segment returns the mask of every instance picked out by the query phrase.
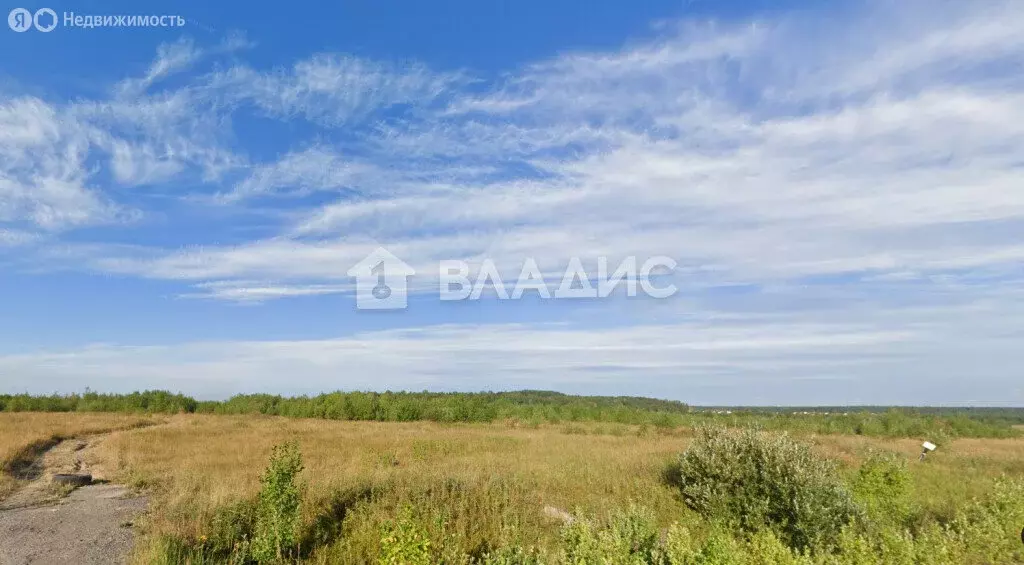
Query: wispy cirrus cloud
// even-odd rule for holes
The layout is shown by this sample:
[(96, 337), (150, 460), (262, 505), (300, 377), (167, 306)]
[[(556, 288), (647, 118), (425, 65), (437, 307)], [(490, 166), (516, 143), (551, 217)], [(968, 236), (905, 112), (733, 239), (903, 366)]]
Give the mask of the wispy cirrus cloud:
[(118, 207), (107, 199), (101, 190), (89, 186), (87, 169), (88, 134), (75, 124), (66, 124), (53, 108), (36, 99), (20, 98), (0, 103), (0, 227), (5, 223), (25, 229), (34, 228), (49, 231), (112, 220), (120, 214)]
[(135, 79), (127, 79), (118, 85), (118, 91), (120, 95), (131, 96), (140, 94), (160, 80), (170, 75), (187, 69), (200, 60), (203, 54), (202, 50), (196, 47), (192, 39), (184, 38), (176, 42), (160, 45), (157, 50), (157, 56), (143, 77)]
[[(1024, 199), (1012, 188), (1020, 158), (1023, 90), (983, 70), (1024, 55), (1018, 39), (1004, 32), (1013, 15), (1007, 5), (973, 5), (914, 19), (923, 6), (910, 3), (889, 17), (915, 25), (873, 27), (878, 12), (863, 13), (844, 25), (804, 18), (734, 24), (686, 22), (662, 32), (662, 37), (609, 52), (577, 52), (530, 64), (481, 88), (465, 89), (468, 72), (437, 72), (419, 64), (396, 65), (331, 54), (316, 55), (288, 67), (263, 71), (240, 65), (195, 78), (193, 86), (154, 94), (141, 101), (166, 112), (155, 122), (138, 121), (156, 145), (112, 143), (114, 175), (123, 181), (179, 176), (187, 162), (201, 162), (206, 171), (242, 170), (248, 160), (218, 147), (218, 133), (212, 130), (193, 145), (172, 143), (188, 139), (175, 124), (176, 108), (203, 102), (210, 112), (242, 112), (247, 105), (280, 120), (300, 118), (319, 124), (326, 137), (343, 130), (335, 145), (322, 139), (254, 166), (219, 195), (218, 201), (244, 207), (253, 196), (294, 198), (319, 193), (329, 201), (310, 208), (296, 207), (276, 238), (223, 248), (176, 251), (132, 269), (158, 277), (176, 262), (219, 266), (195, 270), (225, 284), (235, 278), (288, 279), (323, 276), (314, 283), (335, 284), (338, 278), (299, 263), (346, 247), (351, 234), (372, 237), (421, 254), (410, 262), (498, 253), (545, 258), (552, 264), (571, 255), (602, 253), (670, 254), (689, 265), (711, 265), (727, 279), (761, 280), (846, 273), (943, 270), (971, 265), (992, 268), (1017, 260), (1017, 240), (1007, 234), (1024, 220)], [(196, 49), (184, 42), (164, 49), (153, 69), (171, 69)], [(834, 40), (809, 52), (803, 47), (834, 27)], [(934, 39), (943, 36), (962, 48), (949, 64), (949, 46)], [(884, 45), (889, 59), (868, 57), (872, 45)], [(276, 251), (283, 247), (300, 260), (280, 260)], [(957, 245), (934, 246), (936, 234)]]
[(359, 160), (347, 159), (336, 151), (322, 147), (313, 147), (303, 150), (290, 152), (275, 162), (254, 167), (247, 177), (240, 181), (229, 191), (219, 195), (220, 202), (230, 202), (258, 196), (301, 196), (320, 191), (331, 191), (343, 194), (348, 187), (358, 186), (365, 187), (372, 177), (382, 177), (388, 173), (370, 164)]
[[(289, 193), (298, 184), (298, 192), (334, 188), (345, 183), (345, 176), (372, 170), (371, 164), (342, 161), (331, 148), (292, 151), (279, 163), (257, 164), (256, 170), (229, 190), (215, 188), (228, 177), (236, 178), (250, 164), (244, 147), (231, 147), (231, 112), (255, 111), (284, 121), (298, 116), (330, 126), (362, 121), (387, 108), (415, 108), (433, 104), (453, 86), (466, 80), (458, 73), (435, 73), (417, 63), (389, 64), (334, 54), (315, 55), (286, 69), (256, 70), (238, 63), (203, 74), (184, 75), (202, 60), (230, 55), (255, 45), (243, 35), (235, 33), (216, 46), (202, 47), (187, 38), (160, 46), (155, 59), (141, 76), (118, 82), (110, 99), (81, 99), (65, 102), (51, 102), (30, 96), (4, 99), (4, 159), (5, 187), (0, 206), (8, 216), (25, 217), (29, 200), (37, 200), (35, 224), (74, 226), (109, 223), (114, 217), (116, 185), (92, 192), (85, 185), (87, 180), (108, 178), (121, 186), (156, 186), (189, 179), (196, 172), (205, 192), (221, 193), (224, 200), (236, 200), (264, 192)], [(17, 192), (14, 185), (15, 167), (41, 168), (47, 164), (30, 162), (29, 157), (44, 145), (53, 153), (65, 153), (64, 181), (73, 176), (72, 188), (60, 188), (51, 182), (47, 190), (26, 189), (24, 177)], [(68, 202), (67, 206), (53, 205), (59, 191)], [(183, 75), (171, 85), (164, 84), (172, 75)], [(91, 205), (82, 198), (93, 198)]]
[(362, 120), (379, 110), (401, 106), (419, 107), (436, 103), (437, 99), (465, 80), (459, 73), (436, 73), (418, 63), (394, 65), (338, 54), (319, 54), (295, 63), (292, 67), (263, 71), (244, 66), (235, 66), (205, 77), (207, 91), (231, 103), (243, 105), (250, 104), (269, 115), (282, 119), (301, 117), (331, 128)]
[[(180, 284), (180, 296), (247, 303), (309, 299), (350, 292), (346, 269), (381, 242), (421, 273), (412, 293), (435, 293), (437, 260), (494, 258), (506, 281), (514, 280), (525, 257), (535, 258), (544, 272), (558, 274), (570, 257), (670, 255), (680, 263), (675, 281), (685, 298), (661, 309), (674, 319), (655, 328), (614, 308), (591, 330), (542, 328), (536, 340), (505, 326), (475, 340), (455, 330), (423, 330), (429, 337), (376, 335), (310, 344), (232, 343), (226, 351), (241, 356), (259, 348), (287, 353), (258, 359), (271, 367), (299, 351), (348, 363), (370, 342), (410, 353), (388, 371), (415, 371), (430, 348), (467, 340), (457, 359), (501, 358), (509, 367), (549, 379), (600, 365), (622, 375), (647, 370), (665, 377), (715, 373), (739, 383), (743, 374), (844, 375), (920, 374), (931, 369), (950, 382), (945, 399), (972, 392), (952, 382), (978, 350), (1008, 366), (1019, 360), (1005, 338), (1021, 331), (1016, 310), (1024, 249), (1024, 193), (1017, 188), (1024, 158), (1024, 83), (1014, 71), (1024, 60), (1021, 13), (1014, 2), (907, 3), (851, 6), (841, 19), (814, 11), (747, 22), (681, 21), (615, 49), (569, 52), (494, 74), (320, 52), (280, 67), (262, 68), (232, 59), (203, 72), (194, 70), (218, 51), (186, 40), (166, 45), (142, 75), (122, 82), (110, 99), (53, 103), (30, 97), (2, 100), (0, 119), (0, 226), (11, 250), (41, 233), (133, 219), (159, 208), (143, 191), (172, 195), (188, 206), (216, 207), (220, 218), (272, 210), (258, 231), (148, 246), (101, 240), (61, 247), (62, 266)], [(722, 307), (714, 293), (735, 298), (746, 325), (721, 330), (692, 320)], [(250, 366), (204, 356), (199, 365), (225, 380)], [(623, 350), (645, 351), (645, 338), (659, 345), (642, 364)], [(248, 120), (270, 125), (266, 138), (249, 139)], [(621, 335), (604, 326), (624, 318), (637, 327)], [(983, 396), (997, 398), (998, 371), (992, 370)], [(785, 315), (785, 325), (760, 325), (760, 315)], [(589, 345), (551, 352), (558, 340)], [(103, 354), (130, 359), (139, 352), (115, 349)], [(445, 370), (470, 375), (470, 361)], [(733, 297), (734, 288), (754, 288), (742, 299)], [(854, 319), (856, 328), (825, 323)], [(499, 343), (514, 343), (506, 360)]]

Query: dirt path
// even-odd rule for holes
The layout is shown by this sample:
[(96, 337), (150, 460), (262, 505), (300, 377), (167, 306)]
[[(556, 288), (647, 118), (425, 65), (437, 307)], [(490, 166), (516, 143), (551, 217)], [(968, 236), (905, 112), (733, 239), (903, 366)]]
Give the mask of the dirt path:
[[(146, 498), (132, 497), (125, 487), (105, 483), (106, 471), (96, 462), (95, 449), (106, 437), (101, 435), (63, 441), (42, 454), (33, 464), (19, 471), (20, 478), (31, 481), (0, 503), (0, 565), (47, 564), (105, 564), (124, 563), (132, 545), (132, 522), (146, 507)], [(65, 497), (66, 491), (51, 483), (52, 476), (58, 473), (87, 473), (93, 476), (94, 484), (78, 488)]]

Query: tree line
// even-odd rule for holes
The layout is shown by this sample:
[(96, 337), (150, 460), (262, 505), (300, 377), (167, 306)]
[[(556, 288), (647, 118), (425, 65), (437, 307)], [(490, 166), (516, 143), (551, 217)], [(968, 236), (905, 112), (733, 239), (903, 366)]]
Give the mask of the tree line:
[(0, 395), (0, 412), (124, 412), (166, 414), (185, 413), (277, 416), (360, 421), (386, 421), (487, 422), (514, 420), (529, 425), (565, 422), (592, 422), (660, 428), (691, 427), (709, 423), (736, 427), (753, 426), (763, 429), (892, 437), (925, 437), (940, 441), (954, 437), (1012, 437), (1020, 434), (1018, 427), (1024, 420), (1024, 407), (988, 410), (981, 408), (913, 408), (881, 407), (806, 409), (758, 408), (694, 408), (683, 402), (639, 397), (578, 396), (539, 390), (470, 393), (452, 392), (333, 392), (310, 396), (289, 397), (266, 394), (238, 394), (226, 400), (200, 401), (182, 394), (165, 391), (145, 391), (126, 394), (106, 394), (87, 390), (83, 393), (42, 395)]

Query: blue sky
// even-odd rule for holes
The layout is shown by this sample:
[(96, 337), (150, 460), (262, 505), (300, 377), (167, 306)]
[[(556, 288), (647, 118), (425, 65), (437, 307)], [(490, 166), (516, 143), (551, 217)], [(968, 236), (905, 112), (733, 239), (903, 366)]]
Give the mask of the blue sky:
[[(252, 391), (303, 394), (335, 389), (488, 390), (538, 388), (584, 393), (652, 395), (701, 404), (1024, 404), (1020, 373), (1024, 332), (1024, 174), (1024, 14), (1014, 2), (435, 2), (357, 1), (323, 5), (214, 2), (155, 3), (145, 13), (182, 16), (183, 27), (0, 30), (0, 375), (0, 392), (165, 389), (211, 398)], [(492, 259), (508, 282), (529, 257), (553, 277), (577, 256), (593, 276), (597, 258), (672, 256), (677, 294), (667, 299), (615, 296), (604, 300), (438, 301), (437, 261)], [(416, 268), (406, 311), (357, 312), (348, 268), (380, 243)], [(19, 7), (101, 16), (138, 14), (137, 2), (21, 3)]]

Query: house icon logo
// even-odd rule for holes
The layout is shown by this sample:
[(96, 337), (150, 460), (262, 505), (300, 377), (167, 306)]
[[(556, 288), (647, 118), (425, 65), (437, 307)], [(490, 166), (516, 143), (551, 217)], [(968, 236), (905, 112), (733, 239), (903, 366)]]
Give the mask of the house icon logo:
[(407, 307), (407, 294), (408, 278), (416, 273), (410, 266), (382, 247), (379, 247), (347, 271), (348, 275), (356, 278), (356, 309), (403, 309)]

